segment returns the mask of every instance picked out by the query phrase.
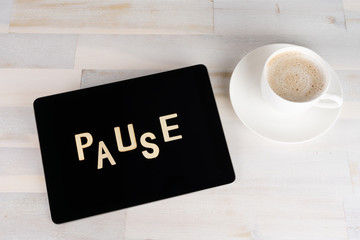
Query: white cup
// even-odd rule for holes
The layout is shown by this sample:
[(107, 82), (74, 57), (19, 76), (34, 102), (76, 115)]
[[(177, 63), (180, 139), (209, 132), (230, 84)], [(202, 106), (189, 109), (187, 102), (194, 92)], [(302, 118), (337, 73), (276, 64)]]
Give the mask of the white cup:
[[(261, 89), (262, 95), (265, 101), (269, 103), (272, 107), (284, 113), (299, 113), (307, 110), (312, 107), (329, 108), (337, 108), (341, 106), (344, 100), (339, 96), (335, 94), (328, 92), (331, 80), (330, 72), (328, 67), (324, 60), (317, 54), (311, 50), (304, 47), (296, 46), (290, 46), (278, 50), (271, 54), (266, 61), (263, 69), (261, 81)], [(280, 57), (285, 55), (282, 53), (293, 53), (295, 52), (301, 54), (304, 58), (308, 59), (317, 66), (318, 70), (322, 71), (323, 81), (323, 86), (320, 90), (316, 92), (315, 97), (307, 100), (298, 101), (294, 101), (288, 100), (282, 97), (275, 92), (271, 87), (269, 83), (268, 78), (269, 62), (276, 57)]]

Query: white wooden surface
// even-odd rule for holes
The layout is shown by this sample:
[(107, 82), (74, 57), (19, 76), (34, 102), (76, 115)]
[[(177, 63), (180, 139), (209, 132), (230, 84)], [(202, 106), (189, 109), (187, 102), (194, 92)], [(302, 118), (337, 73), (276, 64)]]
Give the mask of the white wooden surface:
[(44, 0), (38, 1), (16, 0), (13, 10), (12, 19), (10, 26), (10, 32), (49, 33), (102, 33), (106, 34), (115, 33), (162, 33), (166, 34), (171, 33), (211, 33), (213, 29), (213, 2), (206, 0), (153, 0), (149, 1), (135, 0), (113, 0), (104, 2), (95, 0), (83, 1), (75, 1), (71, 0), (59, 1)]
[[(300, 240), (360, 239), (360, 5), (358, 0), (290, 0), (257, 0), (135, 1), (103, 1), (1, 0), (0, 6), (0, 239), (118, 239), (122, 240), (161, 239), (175, 239)], [(59, 225), (53, 224), (50, 219), (45, 184), (32, 107), (32, 102), (36, 97), (177, 68), (202, 63), (208, 67), (212, 84), (237, 178), (233, 184)], [(259, 46), (277, 42), (299, 44), (313, 49), (325, 58), (339, 75), (344, 91), (344, 105), (340, 118), (332, 129), (322, 137), (308, 143), (289, 145), (270, 142), (256, 135), (246, 128), (235, 115), (229, 99), (228, 89), (231, 72), (239, 60), (248, 52)]]

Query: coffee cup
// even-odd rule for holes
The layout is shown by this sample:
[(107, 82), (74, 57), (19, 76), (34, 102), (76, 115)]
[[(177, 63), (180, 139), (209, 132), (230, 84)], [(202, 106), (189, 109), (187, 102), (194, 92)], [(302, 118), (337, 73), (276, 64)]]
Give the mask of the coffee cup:
[(261, 80), (261, 90), (264, 100), (270, 104), (275, 109), (284, 113), (299, 113), (307, 110), (312, 107), (327, 108), (338, 108), (342, 105), (343, 99), (339, 96), (329, 92), (329, 88), (331, 81), (330, 69), (326, 62), (317, 54), (313, 51), (307, 48), (298, 46), (289, 46), (278, 50), (272, 53), (267, 59), (263, 68)]

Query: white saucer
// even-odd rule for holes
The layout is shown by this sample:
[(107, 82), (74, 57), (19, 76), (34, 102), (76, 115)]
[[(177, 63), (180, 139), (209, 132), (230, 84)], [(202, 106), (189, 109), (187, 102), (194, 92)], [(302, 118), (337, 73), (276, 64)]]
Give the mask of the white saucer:
[[(304, 112), (293, 115), (284, 114), (274, 109), (266, 102), (262, 99), (260, 88), (260, 82), (263, 65), (270, 54), (278, 49), (293, 45), (287, 44), (273, 44), (258, 48), (246, 55), (237, 65), (233, 72), (230, 82), (230, 97), (232, 105), (237, 115), (244, 124), (251, 130), (261, 136), (274, 141), (286, 143), (297, 143), (311, 140), (322, 135), (333, 126), (341, 112), (341, 108), (329, 109), (318, 108), (314, 107)], [(331, 77), (331, 84), (329, 88), (329, 92), (334, 93), (342, 97), (343, 95), (342, 88), (338, 77), (335, 71), (329, 66)]]

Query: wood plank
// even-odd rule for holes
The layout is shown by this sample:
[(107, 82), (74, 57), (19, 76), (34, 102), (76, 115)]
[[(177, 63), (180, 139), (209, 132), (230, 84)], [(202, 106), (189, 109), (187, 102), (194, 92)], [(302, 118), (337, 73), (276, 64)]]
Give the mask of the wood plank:
[(13, 0), (3, 0), (1, 1), (0, 2), (0, 33), (7, 33), (9, 28), (10, 18), (11, 11), (13, 3)]
[(343, 0), (344, 2), (344, 9), (346, 22), (347, 30), (348, 33), (353, 34), (360, 36), (360, 2), (357, 0)]
[[(8, 148), (0, 147), (0, 159), (2, 160), (0, 170), (0, 192), (26, 192), (33, 193), (35, 192), (42, 193), (46, 192), (45, 180), (44, 175), (41, 157), (39, 148)], [(0, 131), (2, 132), (2, 128)]]
[(360, 199), (360, 195), (358, 194), (353, 196), (347, 197), (345, 197), (344, 202), (344, 210), (346, 219), (348, 238), (350, 240), (356, 240), (360, 239), (360, 203), (359, 205)]
[(161, 70), (122, 70), (124, 71), (118, 70), (101, 70), (89, 69), (85, 69), (82, 71), (81, 82), (81, 88), (91, 87), (103, 84), (105, 84), (119, 81), (129, 79), (162, 72)]
[(332, 66), (336, 69), (360, 69), (360, 52), (359, 37), (352, 35), (336, 34), (324, 35), (320, 34), (309, 37), (305, 35), (258, 35), (250, 37), (243, 35), (229, 37), (220, 35), (105, 35), (79, 35), (79, 42), (75, 63), (75, 68), (80, 69), (125, 69), (130, 70), (145, 69), (172, 69), (201, 63), (206, 65), (210, 70), (222, 72), (227, 71), (232, 71), (243, 56), (254, 49), (263, 45), (282, 42), (291, 43), (308, 47), (319, 53)]
[(16, 176), (0, 176), (0, 193), (3, 192), (12, 192), (10, 193), (19, 192), (25, 193), (23, 192), (36, 193), (42, 193), (46, 192), (45, 180), (44, 175), (18, 175)]
[[(240, 41), (244, 39), (202, 35), (191, 36), (175, 35), (124, 35), (120, 36), (112, 35), (80, 35), (79, 40), (75, 63), (75, 68), (90, 69), (125, 69), (129, 70), (146, 69), (170, 69), (182, 67), (195, 64), (202, 63), (210, 67), (214, 67), (232, 69), (244, 54), (248, 50), (254, 48), (259, 42), (246, 40), (242, 43)], [(230, 54), (229, 48), (232, 48)]]
[[(154, 74), (165, 71), (167, 70), (105, 70), (85, 69), (82, 71), (81, 84), (81, 88), (85, 88), (118, 81), (123, 80)], [(229, 80), (231, 76), (231, 72), (209, 72), (212, 85), (213, 89), (215, 95), (229, 96), (228, 94)]]
[(287, 146), (285, 149), (283, 144), (278, 144), (270, 149), (266, 148), (260, 153), (256, 153), (256, 149), (243, 147), (239, 150), (234, 148), (234, 141), (229, 146), (235, 170), (237, 174), (237, 179), (234, 185), (229, 188), (229, 193), (243, 195), (254, 195), (258, 194), (282, 196), (291, 196), (326, 197), (329, 199), (333, 199), (339, 196), (348, 196), (352, 194), (352, 187), (347, 162), (342, 160), (348, 155), (345, 151), (337, 150), (332, 152), (326, 151), (316, 151), (312, 149), (308, 149), (306, 145), (298, 146)]
[(126, 211), (117, 211), (87, 218), (58, 225), (54, 224), (51, 220), (46, 193), (0, 193), (0, 235), (2, 239), (75, 239), (79, 240), (98, 239), (113, 239), (119, 240), (124, 239)]
[(0, 68), (73, 68), (74, 64), (74, 59), (77, 41), (77, 35), (65, 35), (43, 34), (0, 34), (0, 40), (1, 44), (0, 53)]
[(31, 107), (1, 107), (0, 109), (1, 113), (0, 118), (0, 147), (5, 148), (38, 148), (39, 146), (36, 130), (35, 118)]
[(1, 162), (0, 173), (0, 177), (3, 176), (39, 176), (43, 175), (43, 168), (41, 159), (40, 148), (0, 148), (0, 156)]
[(17, 69), (13, 68), (11, 69), (0, 69), (0, 106), (6, 107), (23, 106), (32, 107), (33, 102), (36, 98), (57, 93), (78, 89), (80, 85), (81, 74), (81, 70), (63, 69)]
[(271, 34), (301, 34), (308, 35), (328, 33), (346, 33), (345, 23), (342, 0), (336, 0), (330, 1), (326, 0), (318, 1), (308, 1), (296, 0), (292, 1), (280, 0), (272, 0), (252, 1), (242, 0), (238, 1), (224, 0), (214, 0), (214, 32), (217, 34), (228, 34), (232, 35), (241, 34), (264, 35)]
[(67, 0), (59, 2), (52, 0), (38, 0), (34, 1), (22, 0), (15, 0), (10, 25), (10, 32), (31, 33), (77, 33), (128, 34), (139, 33), (143, 34), (174, 33), (179, 34), (190, 33), (212, 33), (213, 29), (213, 1), (205, 0), (188, 1), (170, 0), (140, 1), (116, 0), (101, 2), (95, 0), (85, 1), (79, 1)]
[(358, 196), (360, 198), (360, 155), (360, 151), (354, 151), (350, 153), (349, 152), (348, 159), (349, 170), (352, 186), (352, 192), (354, 196)]
[(337, 71), (339, 77), (341, 81), (344, 93), (344, 100), (354, 102), (359, 102), (360, 100), (360, 71), (355, 71), (349, 70), (347, 71)]
[(167, 239), (170, 234), (172, 239), (269, 239), (292, 239), (296, 240), (309, 239), (316, 240), (320, 239), (347, 240), (346, 228), (344, 218), (342, 200), (317, 197), (307, 197), (299, 195), (290, 196), (260, 195), (255, 194), (251, 195), (225, 194), (220, 191), (209, 190), (203, 193), (196, 193), (132, 208), (127, 210), (126, 239)]
[(360, 152), (356, 146), (358, 146), (360, 142), (358, 142), (352, 146), (354, 146), (353, 151), (349, 151), (347, 159), (349, 167), (349, 170), (352, 187), (352, 195), (344, 197), (344, 212), (346, 219), (347, 229), (349, 240), (356, 240), (360, 238), (360, 179)]

